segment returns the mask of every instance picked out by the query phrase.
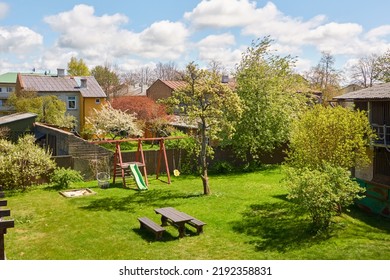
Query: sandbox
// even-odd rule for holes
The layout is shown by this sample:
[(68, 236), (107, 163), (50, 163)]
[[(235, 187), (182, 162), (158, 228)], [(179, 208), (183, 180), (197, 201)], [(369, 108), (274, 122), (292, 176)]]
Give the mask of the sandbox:
[(76, 189), (63, 191), (59, 192), (59, 193), (65, 197), (77, 197), (91, 195), (95, 194), (97, 193), (87, 188), (82, 188), (84, 189)]

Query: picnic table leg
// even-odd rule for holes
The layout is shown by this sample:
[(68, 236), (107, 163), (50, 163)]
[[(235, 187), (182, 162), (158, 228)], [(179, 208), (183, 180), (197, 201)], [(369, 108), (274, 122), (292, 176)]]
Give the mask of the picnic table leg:
[(166, 217), (162, 216), (161, 217), (161, 225), (163, 226), (167, 226), (167, 223), (168, 219)]
[(181, 238), (185, 237), (185, 223), (180, 223), (178, 224), (179, 238)]
[(0, 260), (5, 260), (5, 253), (4, 249), (5, 251), (4, 240), (4, 231), (6, 230), (0, 229)]

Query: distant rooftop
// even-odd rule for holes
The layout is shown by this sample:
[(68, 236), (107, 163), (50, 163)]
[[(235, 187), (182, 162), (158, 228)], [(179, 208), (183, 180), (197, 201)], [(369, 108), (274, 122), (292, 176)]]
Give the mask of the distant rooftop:
[(186, 86), (188, 84), (184, 81), (176, 81), (160, 80), (169, 87), (174, 90), (179, 88), (182, 87)]
[(377, 100), (390, 99), (390, 83), (384, 83), (382, 84), (374, 85), (373, 87), (365, 88), (360, 90), (354, 91), (338, 96), (334, 97), (334, 99), (339, 100)]
[(16, 83), (17, 78), (17, 74), (19, 74), (16, 72), (7, 72), (9, 73), (5, 73), (1, 75), (0, 76), (0, 83), (10, 84), (15, 83)]
[[(20, 82), (23, 89), (28, 90), (33, 90), (39, 92), (80, 92), (83, 97), (106, 97), (106, 95), (96, 80), (93, 76), (81, 77), (63, 76), (39, 75), (19, 74)], [(83, 79), (86, 83), (85, 86), (80, 85)]]

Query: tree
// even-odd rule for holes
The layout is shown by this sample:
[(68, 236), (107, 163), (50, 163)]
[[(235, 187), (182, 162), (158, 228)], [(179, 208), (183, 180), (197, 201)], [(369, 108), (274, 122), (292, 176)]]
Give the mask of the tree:
[(156, 64), (156, 66), (154, 70), (154, 79), (169, 80), (177, 80), (181, 78), (181, 76), (179, 72), (175, 63), (174, 62), (162, 63), (160, 62)]
[(22, 90), (24, 91), (16, 92), (12, 93), (9, 98), (9, 104), (14, 107), (17, 112), (29, 112), (37, 114), (37, 121), (54, 125), (67, 128), (72, 128), (75, 126), (76, 120), (74, 116), (68, 115), (66, 113), (66, 106), (65, 102), (61, 100), (56, 96), (52, 95), (44, 96), (38, 96), (36, 92)]
[(322, 52), (322, 56), (319, 63), (314, 67), (312, 67), (310, 71), (306, 73), (306, 78), (310, 83), (313, 90), (320, 91), (323, 93), (323, 98), (325, 102), (330, 101), (338, 92), (340, 87), (340, 83), (342, 78), (341, 72), (335, 68), (335, 58), (331, 53), (327, 52)]
[(300, 119), (293, 123), (290, 139), (288, 158), (289, 165), (299, 168), (308, 167), (314, 169), (322, 166), (323, 162), (327, 162), (333, 166), (339, 166), (345, 169), (350, 169), (357, 166), (363, 166), (369, 163), (370, 159), (367, 152), (367, 148), (375, 137), (366, 114), (364, 111), (356, 111), (338, 106), (334, 108), (317, 105), (302, 115)]
[(70, 60), (68, 63), (68, 67), (67, 71), (69, 75), (74, 76), (90, 76), (91, 74), (89, 69), (82, 59), (77, 60), (77, 58), (73, 57), (72, 56)]
[(136, 118), (134, 114), (129, 114), (124, 111), (119, 110), (115, 109), (108, 103), (99, 110), (94, 109), (94, 113), (91, 118), (86, 118), (87, 123), (90, 127), (90, 133), (95, 134), (98, 138), (109, 136), (111, 135), (115, 140), (116, 137), (141, 136), (143, 133)]
[(184, 78), (187, 83), (185, 87), (179, 89), (173, 92), (172, 96), (164, 102), (175, 109), (179, 109), (188, 118), (189, 122), (194, 122), (198, 124), (199, 130), (199, 134), (196, 138), (200, 151), (199, 156), (201, 171), (201, 177), (203, 185), (203, 190), (206, 195), (211, 193), (209, 185), (208, 172), (208, 158), (212, 152), (212, 147), (208, 144), (212, 141), (220, 140), (224, 138), (230, 138), (234, 132), (234, 125), (241, 115), (241, 103), (237, 94), (224, 84), (222, 84), (218, 75), (209, 71), (201, 69), (193, 62), (187, 65)]
[(169, 117), (166, 112), (165, 106), (157, 103), (153, 100), (145, 96), (125, 96), (123, 97), (118, 97), (112, 100), (111, 104), (113, 108), (118, 110), (125, 111), (130, 114), (135, 114), (137, 119), (141, 121), (145, 124), (145, 130), (149, 130), (153, 134), (157, 136), (167, 136), (167, 128), (169, 120)]
[(272, 41), (268, 37), (253, 42), (243, 55), (241, 61), (236, 70), (236, 90), (243, 104), (244, 111), (241, 119), (236, 127), (236, 132), (233, 138), (232, 144), (236, 152), (243, 157), (247, 157), (248, 153), (251, 158), (256, 161), (262, 153), (271, 151), (287, 142), (291, 123), (302, 111), (306, 109), (308, 100), (305, 95), (298, 93), (306, 90), (307, 86), (302, 78), (292, 71), (295, 60), (289, 56), (285, 57), (280, 57), (271, 53), (270, 49)]
[(373, 54), (372, 55), (366, 56), (359, 59), (355, 64), (351, 66), (351, 77), (353, 80), (353, 82), (365, 88), (374, 86), (373, 85), (375, 81), (376, 82), (379, 74), (377, 65), (378, 67), (379, 58), (377, 55)]
[(288, 197), (297, 201), (299, 205), (308, 210), (312, 218), (315, 231), (327, 229), (332, 216), (340, 214), (343, 208), (353, 203), (354, 200), (359, 198), (362, 190), (356, 182), (351, 179), (350, 169), (354, 167), (363, 166), (370, 162), (367, 149), (374, 138), (374, 134), (370, 126), (366, 113), (361, 111), (355, 111), (339, 106), (334, 108), (317, 105), (312, 109), (305, 113), (294, 124), (291, 132), (285, 181), (290, 190)]
[(112, 66), (106, 62), (105, 66), (98, 66), (94, 67), (91, 71), (91, 73), (95, 78), (104, 91), (107, 95), (108, 99), (115, 97), (117, 91), (120, 87), (120, 81), (119, 76)]
[(286, 170), (287, 172), (284, 181), (289, 190), (288, 198), (298, 203), (297, 204), (308, 212), (312, 219), (312, 230), (317, 233), (328, 229), (332, 217), (341, 213), (342, 209), (352, 204), (355, 199), (360, 199), (364, 189), (359, 186), (357, 182), (350, 179), (350, 171), (343, 168), (324, 163), (320, 169), (311, 169), (307, 167), (300, 169), (291, 168)]
[(387, 50), (384, 54), (379, 56), (375, 66), (376, 77), (375, 78), (380, 81), (385, 82), (390, 82), (390, 50)]

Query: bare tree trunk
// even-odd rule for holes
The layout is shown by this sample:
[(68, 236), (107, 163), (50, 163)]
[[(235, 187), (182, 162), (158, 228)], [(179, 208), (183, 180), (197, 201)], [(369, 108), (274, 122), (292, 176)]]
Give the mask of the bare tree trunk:
[(200, 153), (201, 161), (201, 169), (202, 173), (201, 176), (203, 184), (204, 194), (207, 195), (211, 194), (210, 188), (209, 186), (207, 160), (207, 145), (206, 128), (206, 124), (204, 120), (202, 121), (201, 136), (201, 155)]

